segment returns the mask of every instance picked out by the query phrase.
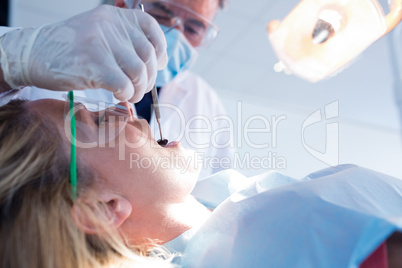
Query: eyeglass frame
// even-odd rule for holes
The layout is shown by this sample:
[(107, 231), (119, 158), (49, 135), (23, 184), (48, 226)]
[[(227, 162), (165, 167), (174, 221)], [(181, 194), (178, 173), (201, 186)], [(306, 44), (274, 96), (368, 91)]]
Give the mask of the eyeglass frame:
[[(70, 157), (70, 180), (72, 195), (74, 201), (77, 197), (77, 176), (76, 145), (76, 128), (75, 113), (69, 113), (70, 117), (70, 126), (71, 136), (72, 138), (70, 144), (71, 142)], [(75, 108), (74, 107), (74, 94), (72, 90), (68, 94), (69, 106), (70, 110)]]

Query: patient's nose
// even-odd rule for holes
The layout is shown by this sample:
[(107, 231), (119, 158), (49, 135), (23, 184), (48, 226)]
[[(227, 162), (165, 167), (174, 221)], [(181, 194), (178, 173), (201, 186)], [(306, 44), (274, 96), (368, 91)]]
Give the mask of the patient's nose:
[(130, 103), (126, 101), (125, 102), (121, 102), (117, 105), (120, 105), (126, 108), (127, 108), (129, 115), (129, 121), (134, 121), (134, 114), (133, 105)]

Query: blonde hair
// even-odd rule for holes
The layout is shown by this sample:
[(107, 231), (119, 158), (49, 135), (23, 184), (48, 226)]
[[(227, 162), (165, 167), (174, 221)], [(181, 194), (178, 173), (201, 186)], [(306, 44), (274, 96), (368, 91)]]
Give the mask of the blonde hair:
[[(79, 206), (84, 213), (90, 214), (94, 211), (78, 199), (74, 201), (71, 196), (71, 187), (69, 183), (69, 150), (57, 129), (49, 120), (42, 119), (39, 115), (28, 111), (23, 107), (24, 101), (15, 100), (0, 108), (0, 267), (69, 267), (73, 268), (94, 267), (123, 267), (136, 265), (141, 266), (170, 266), (169, 262), (142, 257), (138, 253), (141, 249), (129, 250), (116, 232), (107, 229), (99, 220), (96, 224), (105, 230), (101, 235), (87, 235), (76, 226), (72, 216), (72, 205)], [(91, 187), (94, 182), (94, 176), (86, 167), (78, 165), (78, 197), (91, 194)], [(96, 218), (93, 214), (91, 218)]]

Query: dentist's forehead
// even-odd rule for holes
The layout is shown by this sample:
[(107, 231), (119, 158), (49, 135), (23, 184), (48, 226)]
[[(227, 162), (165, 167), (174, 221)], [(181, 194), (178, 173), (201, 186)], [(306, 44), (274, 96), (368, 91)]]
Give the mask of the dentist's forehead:
[[(181, 5), (205, 17), (210, 20), (213, 20), (217, 11), (219, 8), (219, 0), (166, 0), (160, 2), (170, 2)], [(154, 2), (158, 2), (160, 1), (148, 0), (144, 0), (143, 2), (145, 3)]]

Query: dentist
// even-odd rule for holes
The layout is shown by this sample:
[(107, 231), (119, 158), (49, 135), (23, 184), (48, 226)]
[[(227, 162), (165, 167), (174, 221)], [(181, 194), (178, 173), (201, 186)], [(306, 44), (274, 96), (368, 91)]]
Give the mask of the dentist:
[[(198, 49), (208, 47), (215, 39), (218, 33), (218, 28), (212, 23), (219, 9), (224, 8), (227, 0), (142, 0), (145, 12), (151, 15), (160, 25), (164, 32), (167, 43), (168, 63), (166, 68), (158, 72), (156, 83), (159, 95), (159, 102), (161, 106), (163, 132), (167, 139), (180, 141), (182, 145), (197, 152), (202, 168), (199, 178), (203, 178), (216, 172), (233, 167), (234, 152), (230, 128), (234, 125), (226, 112), (216, 92), (200, 77), (189, 70), (198, 58)], [(135, 104), (137, 114), (148, 121), (154, 134), (158, 137), (155, 119), (152, 115), (152, 96), (148, 92), (141, 101)], [(124, 0), (115, 0), (116, 6), (125, 8)]]

